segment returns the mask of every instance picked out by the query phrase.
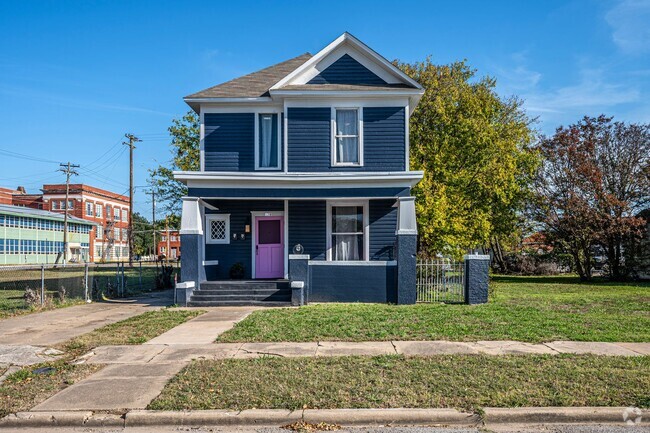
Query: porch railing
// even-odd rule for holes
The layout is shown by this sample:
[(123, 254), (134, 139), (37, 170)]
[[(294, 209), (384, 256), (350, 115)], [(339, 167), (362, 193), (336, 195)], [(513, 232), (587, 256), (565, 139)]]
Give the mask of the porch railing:
[(452, 303), (461, 303), (465, 302), (465, 267), (463, 261), (456, 261), (445, 258), (437, 258), (435, 259), (418, 259), (416, 267), (416, 278), (417, 302), (422, 303), (433, 303), (437, 302)]

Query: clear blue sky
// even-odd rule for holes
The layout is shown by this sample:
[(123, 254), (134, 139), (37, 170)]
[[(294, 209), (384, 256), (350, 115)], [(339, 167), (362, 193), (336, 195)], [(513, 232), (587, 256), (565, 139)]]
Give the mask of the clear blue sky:
[[(306, 52), (315, 53), (347, 30), (389, 59), (420, 60), (429, 55), (439, 64), (465, 58), (482, 75), (496, 76), (500, 93), (524, 97), (529, 115), (539, 117), (538, 129), (549, 134), (558, 125), (577, 121), (582, 115), (611, 114), (619, 120), (650, 122), (650, 0), (596, 1), (408, 1), (263, 1), (63, 1), (0, 0), (0, 151), (18, 152), (40, 160), (81, 163), (83, 175), (75, 180), (121, 192), (128, 189), (128, 155), (121, 143), (124, 132), (132, 132), (143, 138), (136, 151), (136, 185), (146, 185), (147, 169), (170, 159), (166, 131), (171, 119), (187, 111), (182, 96)], [(57, 164), (9, 157), (0, 152), (0, 186), (24, 185), (33, 192), (44, 182), (62, 181)], [(135, 209), (150, 216), (150, 205), (139, 187)]]

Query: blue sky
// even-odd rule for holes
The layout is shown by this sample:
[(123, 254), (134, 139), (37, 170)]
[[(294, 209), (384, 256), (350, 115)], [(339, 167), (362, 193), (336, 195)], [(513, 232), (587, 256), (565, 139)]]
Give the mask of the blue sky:
[[(170, 159), (166, 131), (171, 119), (187, 111), (182, 96), (309, 51), (313, 54), (347, 30), (389, 59), (416, 61), (431, 55), (434, 62), (445, 63), (465, 58), (482, 75), (496, 76), (500, 94), (523, 97), (528, 114), (539, 118), (538, 129), (549, 134), (559, 125), (574, 122), (582, 116), (604, 113), (629, 122), (650, 122), (650, 0), (574, 1), (387, 1), (163, 1), (0, 1), (0, 186), (23, 185), (35, 192), (42, 183), (63, 181), (56, 162), (70, 161), (82, 165), (79, 181), (122, 193), (128, 189), (128, 153), (121, 143), (124, 132), (134, 132), (145, 140), (136, 147), (136, 186), (146, 185), (147, 169)], [(135, 209), (150, 216), (150, 204), (141, 187), (137, 188)], [(9, 157), (3, 150), (28, 155), (29, 159)]]

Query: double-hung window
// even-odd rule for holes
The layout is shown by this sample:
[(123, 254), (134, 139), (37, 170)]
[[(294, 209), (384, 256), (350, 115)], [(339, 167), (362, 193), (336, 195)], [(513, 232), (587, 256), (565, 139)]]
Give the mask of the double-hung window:
[(333, 156), (332, 165), (347, 166), (353, 166), (362, 165), (362, 141), (360, 115), (360, 109), (354, 108), (335, 108), (334, 119)]
[(86, 215), (89, 216), (93, 216), (93, 207), (94, 209), (93, 203), (89, 202), (86, 202)]
[(331, 261), (360, 261), (367, 260), (366, 255), (366, 225), (365, 206), (361, 204), (335, 204), (330, 207), (329, 241), (330, 257)]
[(258, 139), (256, 157), (256, 169), (280, 169), (280, 149), (278, 137), (278, 114), (263, 114), (258, 114)]
[(95, 207), (95, 216), (101, 218), (102, 216), (102, 212), (103, 208), (102, 204), (96, 204)]

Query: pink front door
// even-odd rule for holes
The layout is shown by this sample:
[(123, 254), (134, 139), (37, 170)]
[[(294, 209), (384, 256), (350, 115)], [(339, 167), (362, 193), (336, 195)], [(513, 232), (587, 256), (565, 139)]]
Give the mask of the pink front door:
[(280, 278), (284, 277), (284, 255), (283, 216), (261, 216), (255, 218), (255, 278)]

